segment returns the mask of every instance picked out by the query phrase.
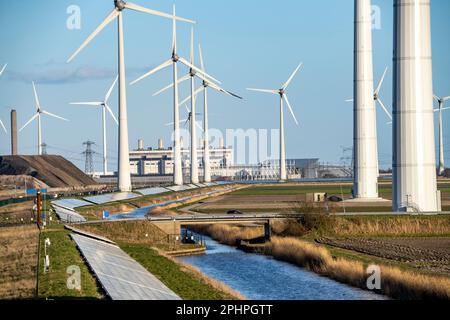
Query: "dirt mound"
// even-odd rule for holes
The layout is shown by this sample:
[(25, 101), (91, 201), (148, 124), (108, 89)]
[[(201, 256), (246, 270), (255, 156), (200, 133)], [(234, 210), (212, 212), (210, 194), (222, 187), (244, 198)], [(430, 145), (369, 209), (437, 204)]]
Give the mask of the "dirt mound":
[(94, 180), (85, 174), (73, 164), (61, 156), (51, 155), (46, 155), (42, 156), (0, 156), (0, 175), (10, 175), (17, 176), (22, 175), (30, 176), (40, 181), (53, 188), (76, 187), (83, 187), (97, 184)]

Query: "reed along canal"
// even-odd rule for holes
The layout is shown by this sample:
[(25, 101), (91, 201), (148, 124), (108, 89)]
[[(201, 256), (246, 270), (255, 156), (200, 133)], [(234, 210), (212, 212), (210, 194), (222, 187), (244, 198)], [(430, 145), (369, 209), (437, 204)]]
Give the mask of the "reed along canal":
[(205, 255), (181, 257), (177, 259), (195, 267), (206, 275), (222, 282), (251, 300), (376, 300), (385, 299), (385, 297), (340, 283), (285, 262), (279, 261), (267, 256), (247, 253), (232, 247), (221, 244), (209, 237), (202, 236), (206, 241), (207, 249)]

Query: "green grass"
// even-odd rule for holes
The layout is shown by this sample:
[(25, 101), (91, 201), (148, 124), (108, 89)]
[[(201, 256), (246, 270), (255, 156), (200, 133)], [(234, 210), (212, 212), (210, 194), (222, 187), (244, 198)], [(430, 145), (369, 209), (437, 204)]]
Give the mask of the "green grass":
[(158, 253), (147, 245), (120, 243), (120, 247), (139, 263), (153, 274), (178, 295), (185, 300), (218, 300), (233, 299), (230, 295), (216, 289), (202, 280), (182, 270), (182, 267), (169, 259), (165, 257), (158, 255)]
[[(56, 299), (101, 299), (103, 296), (95, 279), (84, 262), (74, 242), (70, 239), (68, 231), (60, 227), (54, 227), (50, 230), (44, 230), (41, 236), (40, 251), (39, 280), (38, 296), (41, 300), (45, 298)], [(81, 291), (67, 289), (67, 279), (69, 275), (66, 273), (67, 267), (72, 265), (79, 266), (81, 273)], [(44, 273), (44, 265), (43, 261), (44, 255), (44, 242), (46, 238), (50, 238), (51, 244), (47, 249), (50, 261), (50, 267), (49, 272)]]

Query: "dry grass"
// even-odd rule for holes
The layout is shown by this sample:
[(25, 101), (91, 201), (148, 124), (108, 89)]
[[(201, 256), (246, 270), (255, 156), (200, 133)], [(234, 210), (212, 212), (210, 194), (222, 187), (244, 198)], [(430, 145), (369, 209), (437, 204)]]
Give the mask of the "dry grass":
[(82, 225), (77, 227), (81, 229), (113, 240), (117, 242), (122, 241), (130, 243), (139, 243), (156, 244), (161, 242), (166, 243), (167, 241), (167, 235), (161, 230), (148, 221), (127, 221), (125, 222), (112, 222), (95, 225)]
[(156, 207), (152, 209), (148, 212), (149, 217), (150, 216), (176, 216), (178, 215), (175, 211), (167, 209), (168, 208), (162, 207)]
[(346, 235), (376, 236), (381, 235), (393, 236), (416, 235), (440, 236), (450, 234), (450, 219), (447, 217), (430, 217), (418, 216), (416, 217), (337, 217), (331, 218), (326, 225), (327, 229), (333, 234), (345, 236)]
[(231, 245), (235, 245), (238, 239), (247, 240), (256, 238), (260, 237), (264, 235), (264, 226), (246, 227), (227, 225), (223, 225), (219, 224), (217, 225), (206, 225), (190, 226), (189, 228), (197, 232), (210, 235), (214, 239), (224, 244)]
[[(271, 242), (267, 245), (267, 253), (280, 260), (292, 263), (309, 270), (347, 284), (367, 290), (366, 284), (367, 278), (364, 263), (356, 261), (351, 261), (341, 258), (334, 259), (327, 249), (307, 242), (292, 238), (284, 238), (274, 237)], [(448, 278), (436, 277), (401, 270), (397, 268), (384, 266), (380, 266), (381, 270), (381, 293), (396, 299), (410, 299), (414, 300), (423, 299), (450, 299), (450, 281)]]
[(38, 245), (39, 229), (35, 225), (3, 228), (0, 229), (0, 299), (31, 298), (35, 296), (36, 282), (37, 247)]

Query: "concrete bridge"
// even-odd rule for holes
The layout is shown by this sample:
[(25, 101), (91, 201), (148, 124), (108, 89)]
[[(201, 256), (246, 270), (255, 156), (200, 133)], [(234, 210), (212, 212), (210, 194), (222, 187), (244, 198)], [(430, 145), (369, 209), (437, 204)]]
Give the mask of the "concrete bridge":
[(149, 217), (145, 220), (152, 222), (154, 224), (166, 233), (170, 235), (181, 235), (181, 227), (186, 227), (194, 225), (227, 224), (228, 225), (233, 224), (237, 225), (248, 224), (264, 225), (264, 233), (266, 237), (270, 237), (270, 221), (297, 218), (302, 216), (298, 214), (245, 214), (233, 215), (229, 214), (223, 215), (207, 215), (203, 214), (201, 215), (183, 215), (171, 217)]

